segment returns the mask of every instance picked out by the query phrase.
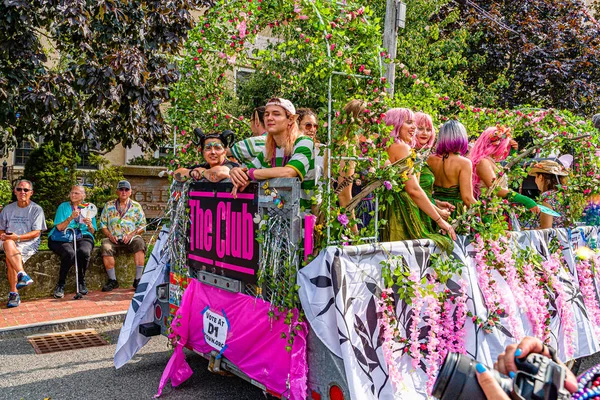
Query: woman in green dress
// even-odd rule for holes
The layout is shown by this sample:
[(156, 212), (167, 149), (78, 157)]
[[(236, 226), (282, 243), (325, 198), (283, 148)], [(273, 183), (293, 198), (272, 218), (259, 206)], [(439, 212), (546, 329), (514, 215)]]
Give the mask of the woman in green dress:
[[(453, 229), (439, 214), (434, 206), (420, 187), (416, 176), (411, 173), (400, 174), (401, 178), (398, 184), (403, 185), (403, 189), (398, 191), (390, 190), (394, 199), (387, 206), (382, 216), (387, 222), (382, 231), (382, 241), (394, 241), (426, 238), (432, 240), (443, 249), (447, 251), (452, 248), (452, 243), (448, 238), (429, 230), (422, 221), (419, 210), (421, 210), (434, 221), (441, 230), (449, 235), (453, 239), (457, 238)], [(390, 167), (395, 168), (398, 164), (411, 166), (414, 162), (415, 154), (412, 150), (416, 128), (414, 121), (414, 115), (411, 110), (404, 108), (394, 108), (387, 112), (384, 120), (387, 126), (395, 126), (391, 135), (395, 141), (386, 149), (391, 163), (401, 162)], [(387, 188), (392, 189), (388, 182)]]
[(463, 156), (468, 152), (468, 139), (465, 127), (459, 122), (451, 119), (440, 128), (435, 152), (428, 158), (427, 163), (435, 178), (433, 189), (433, 198), (437, 201), (443, 201), (452, 204), (455, 208), (450, 217), (455, 218), (476, 202), (473, 194), (472, 179), (472, 161)]

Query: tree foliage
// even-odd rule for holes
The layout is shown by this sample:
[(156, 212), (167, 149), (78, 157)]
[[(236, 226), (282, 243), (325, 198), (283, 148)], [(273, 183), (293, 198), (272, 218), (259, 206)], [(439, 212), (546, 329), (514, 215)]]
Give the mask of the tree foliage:
[(552, 0), (506, 1), (485, 0), (481, 1), (460, 0), (441, 7), (435, 18), (443, 21), (454, 20), (441, 30), (441, 38), (455, 35), (456, 29), (466, 29), (469, 34), (469, 48), (463, 53), (469, 61), (466, 83), (474, 91), (478, 92), (478, 99), (485, 99), (488, 91), (494, 93), (497, 106), (509, 108), (527, 104), (571, 110), (581, 115), (594, 113), (600, 103), (600, 47), (599, 24), (591, 17), (583, 1), (575, 0), (557, 2)]
[[(179, 72), (167, 57), (179, 51), (194, 21), (189, 11), (210, 1), (198, 0), (143, 0), (139, 1), (109, 0), (94, 1), (90, 0), (7, 0), (0, 3), (0, 132), (1, 142), (11, 148), (21, 139), (32, 140), (43, 134), (47, 139), (86, 145), (93, 148), (110, 149), (120, 142), (127, 146), (136, 143), (144, 148), (153, 147), (166, 135), (161, 105), (169, 99), (169, 86), (178, 80)], [(49, 64), (47, 53), (59, 56), (56, 65)]]
[(32, 200), (40, 205), (44, 211), (46, 218), (52, 220), (59, 204), (68, 200), (71, 187), (76, 183), (76, 166), (79, 160), (78, 156), (70, 143), (65, 143), (57, 146), (53, 143), (47, 143), (32, 151), (25, 166), (23, 178), (31, 181), (34, 185), (34, 195)]

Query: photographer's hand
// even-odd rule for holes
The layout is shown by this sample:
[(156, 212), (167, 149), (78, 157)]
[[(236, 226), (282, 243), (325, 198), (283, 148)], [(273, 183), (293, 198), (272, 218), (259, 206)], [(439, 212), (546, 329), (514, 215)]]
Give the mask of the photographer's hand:
[[(494, 368), (501, 373), (512, 377), (518, 370), (515, 363), (515, 358), (524, 359), (529, 353), (539, 353), (551, 359), (551, 356), (547, 346), (544, 345), (540, 339), (532, 337), (525, 337), (518, 345), (514, 344), (508, 345), (503, 353), (500, 354), (496, 363), (494, 364)], [(577, 389), (577, 380), (574, 374), (569, 369), (565, 367), (567, 371), (564, 386), (569, 392), (574, 393)]]
[(477, 364), (476, 368), (477, 374), (477, 379), (485, 395), (487, 400), (511, 400), (508, 396), (502, 389), (496, 380), (491, 373), (487, 370), (483, 364)]

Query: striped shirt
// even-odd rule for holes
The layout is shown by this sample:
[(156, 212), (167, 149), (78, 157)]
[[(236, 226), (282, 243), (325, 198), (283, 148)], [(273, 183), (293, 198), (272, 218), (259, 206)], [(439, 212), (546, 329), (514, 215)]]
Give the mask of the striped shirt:
[(313, 190), (315, 185), (314, 156), (314, 143), (312, 139), (306, 136), (300, 136), (295, 141), (291, 157), (285, 157), (283, 148), (277, 147), (274, 160), (266, 158), (266, 148), (255, 158), (249, 166), (259, 169), (275, 167), (289, 167), (294, 169), (298, 173), (298, 178), (302, 181), (301, 186), (301, 198), (300, 202), (301, 208), (309, 210), (312, 203)]
[(266, 139), (266, 131), (263, 135), (250, 137), (246, 139), (237, 142), (232, 145), (230, 149), (232, 154), (240, 163), (245, 164), (249, 164), (262, 152), (265, 147)]

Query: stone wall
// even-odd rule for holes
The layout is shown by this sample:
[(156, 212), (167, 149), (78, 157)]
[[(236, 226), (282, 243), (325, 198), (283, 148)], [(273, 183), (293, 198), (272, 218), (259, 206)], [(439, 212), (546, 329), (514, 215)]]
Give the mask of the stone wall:
[[(19, 291), (22, 300), (52, 297), (58, 278), (58, 274), (60, 266), (60, 258), (50, 250), (40, 251), (28, 260), (25, 266), (26, 271), (34, 281), (32, 285)], [(100, 290), (108, 279), (103, 264), (99, 248), (94, 248), (86, 276), (86, 283), (89, 291)], [(131, 288), (133, 293), (132, 283), (135, 276), (135, 266), (132, 255), (124, 252), (118, 254), (115, 260), (117, 278), (121, 288)], [(5, 256), (2, 252), (0, 256), (0, 301), (4, 302), (8, 297), (9, 290), (6, 272)], [(68, 276), (64, 295), (70, 297), (75, 293), (75, 270), (73, 266)]]
[(155, 218), (160, 216), (164, 213), (169, 197), (169, 180), (165, 177), (159, 177), (158, 174), (167, 169), (164, 167), (138, 166), (131, 166), (127, 165), (122, 167), (124, 177), (132, 184), (132, 194), (131, 198), (141, 204), (147, 218)]

